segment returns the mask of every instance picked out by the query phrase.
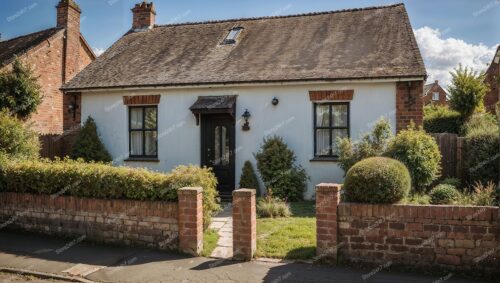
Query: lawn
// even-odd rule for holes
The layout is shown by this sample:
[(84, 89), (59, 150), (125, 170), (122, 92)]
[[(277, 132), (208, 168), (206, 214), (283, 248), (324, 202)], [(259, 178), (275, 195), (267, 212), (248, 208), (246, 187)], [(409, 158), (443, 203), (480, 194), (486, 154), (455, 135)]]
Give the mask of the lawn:
[(315, 256), (316, 242), (316, 223), (314, 202), (297, 202), (289, 204), (293, 215), (288, 218), (261, 218), (257, 219), (257, 246), (256, 257), (295, 259), (310, 259)]
[(204, 231), (203, 243), (203, 247), (202, 256), (207, 257), (209, 257), (217, 245), (217, 242), (219, 238), (219, 236), (216, 230), (212, 229), (208, 229)]

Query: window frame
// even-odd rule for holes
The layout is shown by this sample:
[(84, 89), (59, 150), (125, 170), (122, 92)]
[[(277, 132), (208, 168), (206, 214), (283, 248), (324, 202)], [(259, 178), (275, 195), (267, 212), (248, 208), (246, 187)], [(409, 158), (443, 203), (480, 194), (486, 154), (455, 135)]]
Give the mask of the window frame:
[[(440, 99), (440, 93), (438, 92), (433, 92), (432, 95), (432, 100), (435, 101), (439, 101)], [(437, 99), (436, 99), (435, 95), (437, 95)]]
[[(139, 106), (129, 106), (128, 113), (128, 120), (129, 142), (129, 158), (153, 158), (158, 159), (158, 105), (141, 105)], [(142, 132), (142, 155), (132, 155), (131, 147), (132, 145), (132, 132)], [(156, 146), (156, 155), (145, 155), (146, 149), (146, 132), (156, 132), (157, 134), (155, 146)], [(131, 125), (132, 121), (131, 120), (131, 115), (132, 109), (142, 109), (142, 125), (141, 129), (132, 129)], [(147, 108), (152, 108), (156, 109), (156, 127), (150, 129), (146, 128), (145, 117)]]
[[(230, 29), (226, 35), (222, 43), (224, 45), (231, 44), (235, 44), (238, 37), (243, 29), (243, 27), (234, 27)], [(235, 33), (234, 38), (228, 38), (232, 31), (236, 32)]]
[[(314, 158), (332, 160), (337, 160), (339, 156), (334, 154), (333, 155), (333, 150), (332, 146), (333, 142), (333, 130), (337, 129), (342, 130), (347, 130), (347, 137), (351, 138), (350, 137), (350, 102), (317, 102), (313, 103), (313, 109), (314, 114), (313, 123), (313, 134), (314, 138), (313, 151)], [(330, 137), (329, 144), (330, 146), (328, 155), (321, 155), (317, 154), (317, 131), (322, 129), (330, 130)], [(334, 105), (347, 105), (347, 126), (332, 126), (333, 122), (333, 114), (332, 110)], [(329, 123), (328, 127), (321, 126), (317, 126), (317, 105), (329, 105)]]

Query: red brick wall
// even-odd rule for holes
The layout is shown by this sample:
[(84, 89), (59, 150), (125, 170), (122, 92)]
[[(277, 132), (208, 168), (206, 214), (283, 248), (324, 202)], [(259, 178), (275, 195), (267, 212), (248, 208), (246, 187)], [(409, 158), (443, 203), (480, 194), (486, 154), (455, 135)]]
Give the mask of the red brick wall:
[[(434, 83), (431, 87), (427, 93), (427, 95), (426, 96), (424, 92), (424, 96), (422, 97), (424, 105), (432, 104), (447, 105), (447, 101), (446, 97), (447, 93), (446, 92), (438, 83)], [(433, 101), (433, 93), (438, 91), (439, 95), (439, 100), (435, 101), (434, 99)]]
[(233, 258), (240, 260), (250, 260), (252, 259), (256, 249), (256, 201), (255, 199), (256, 189), (239, 189), (234, 191), (233, 192), (233, 207), (232, 211), (233, 221)]
[[(499, 68), (500, 63), (497, 63), (493, 60), (486, 73), (485, 82), (490, 86), (490, 91), (486, 95), (484, 101), (485, 106), (491, 113), (495, 113), (495, 104), (499, 101), (500, 97), (500, 83), (497, 81), (500, 76), (500, 66)], [(500, 56), (500, 46), (497, 50), (498, 55), (495, 56)]]
[(423, 121), (423, 102), (422, 97), (424, 81), (414, 81), (408, 82), (396, 82), (396, 130), (399, 131), (406, 128), (410, 123), (412, 121), (418, 126), (422, 125)]
[(94, 56), (80, 37), (80, 15), (78, 11), (71, 7), (62, 7), (58, 9), (58, 16), (57, 21), (59, 27), (69, 27), (61, 31), (48, 40), (40, 44), (19, 58), (26, 64), (28, 64), (33, 68), (35, 75), (39, 77), (39, 83), (42, 89), (43, 100), (36, 113), (33, 114), (29, 122), (36, 131), (42, 134), (61, 134), (65, 131), (73, 129), (80, 124), (81, 98), (77, 95), (77, 102), (79, 106), (76, 117), (73, 119), (73, 114), (68, 111), (69, 104), (73, 102), (73, 96), (66, 96), (59, 90), (63, 83), (70, 80), (72, 78), (85, 67), (94, 60)]
[(203, 218), (202, 195), (202, 187), (197, 187), (195, 188), (183, 188), (178, 190), (179, 202), (179, 234), (182, 235), (179, 245), (182, 252), (194, 255), (200, 255), (203, 249)]
[(179, 238), (178, 227), (178, 204), (166, 202), (152, 202), (125, 200), (113, 200), (91, 199), (62, 196), (21, 194), (13, 193), (0, 193), (0, 220), (7, 228), (11, 228), (52, 235), (71, 236), (85, 236), (85, 239), (101, 242), (130, 245), (137, 245), (161, 249), (173, 249), (178, 247)]
[[(449, 269), (470, 270), (475, 270), (486, 273), (500, 272), (500, 209), (496, 207), (436, 206), (430, 205), (382, 205), (347, 203), (341, 203), (337, 205), (335, 200), (340, 197), (340, 193), (334, 184), (319, 184), (317, 188), (317, 194), (323, 201), (317, 200), (318, 257), (339, 257), (342, 261), (379, 264), (404, 265), (414, 267), (441, 267)], [(324, 218), (325, 211), (330, 215), (328, 219)], [(332, 231), (332, 225), (337, 228)]]

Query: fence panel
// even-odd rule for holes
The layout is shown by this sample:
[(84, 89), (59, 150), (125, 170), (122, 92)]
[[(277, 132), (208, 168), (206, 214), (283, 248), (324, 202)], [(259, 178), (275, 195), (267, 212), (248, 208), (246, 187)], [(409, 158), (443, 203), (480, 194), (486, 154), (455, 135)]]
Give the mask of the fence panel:
[(40, 135), (39, 138), (41, 144), (41, 148), (40, 153), (41, 157), (46, 158), (54, 159), (56, 157), (62, 157), (63, 154), (62, 149), (63, 151), (64, 138), (60, 135), (52, 135), (48, 134), (50, 135)]
[(465, 138), (460, 137), (456, 134), (444, 133), (438, 133), (434, 134), (431, 134), (437, 142), (442, 156), (441, 161), (442, 170), (441, 173), (441, 178), (445, 178), (450, 177), (458, 178), (464, 180), (466, 176), (465, 171), (465, 159), (466, 147)]

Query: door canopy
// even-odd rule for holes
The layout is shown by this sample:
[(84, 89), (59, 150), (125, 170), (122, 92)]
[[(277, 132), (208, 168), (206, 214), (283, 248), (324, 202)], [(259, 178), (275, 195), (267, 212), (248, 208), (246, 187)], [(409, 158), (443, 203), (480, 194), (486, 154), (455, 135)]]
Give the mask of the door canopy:
[(189, 108), (195, 116), (197, 121), (197, 126), (199, 123), (199, 119), (200, 115), (205, 114), (228, 114), (234, 118), (236, 109), (236, 95), (231, 95), (229, 96), (199, 96), (196, 102)]

